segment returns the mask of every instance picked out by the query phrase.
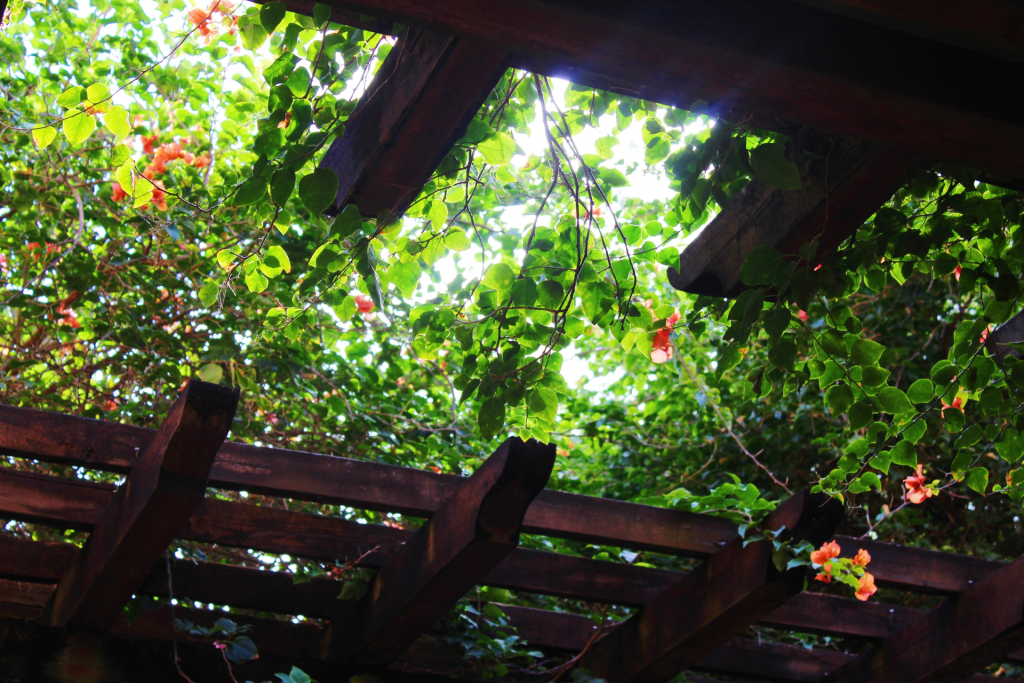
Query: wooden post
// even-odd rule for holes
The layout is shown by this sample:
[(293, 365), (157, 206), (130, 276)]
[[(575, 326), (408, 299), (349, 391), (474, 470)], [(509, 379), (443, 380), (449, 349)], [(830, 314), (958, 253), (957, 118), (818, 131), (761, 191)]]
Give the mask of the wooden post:
[(331, 660), (355, 660), (380, 665), (388, 665), (517, 547), (523, 517), (531, 501), (546, 485), (554, 464), (555, 446), (511, 437), (492, 455), (415, 535), (396, 551), (378, 573), (369, 591), (358, 607), (358, 618), (345, 621), (332, 620), (312, 650), (318, 657)]
[(478, 43), (415, 29), (408, 29), (402, 33), (347, 122), (344, 134), (335, 140), (321, 161), (320, 167), (334, 170), (340, 181), (336, 210), (353, 203), (367, 217), (387, 212), (396, 217), (402, 214), (446, 156), (508, 68), (508, 54), (492, 44)]
[(117, 491), (73, 564), (64, 575), (41, 617), (43, 625), (100, 631), (109, 629), (131, 596), (141, 584), (205, 495), (207, 478), (215, 455), (227, 435), (236, 410), (239, 396), (238, 390), (193, 380), (189, 382), (158, 431), (156, 437), (134, 466), (126, 481)]
[[(644, 683), (667, 681), (777, 608), (802, 590), (807, 572), (803, 566), (781, 571), (776, 568), (773, 559), (774, 545), (766, 540), (745, 545), (738, 539), (673, 586), (596, 644), (579, 662), (580, 667), (611, 683)], [(787, 529), (789, 538), (795, 541), (805, 540), (817, 545), (831, 538), (842, 517), (843, 505), (827, 496), (800, 491), (778, 507), (767, 520), (767, 529)]]

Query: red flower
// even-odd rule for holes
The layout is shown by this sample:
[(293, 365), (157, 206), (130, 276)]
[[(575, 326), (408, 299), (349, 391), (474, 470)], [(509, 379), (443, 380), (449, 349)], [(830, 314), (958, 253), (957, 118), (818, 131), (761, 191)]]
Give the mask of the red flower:
[(372, 312), (374, 309), (374, 303), (370, 297), (360, 294), (358, 294), (353, 297), (356, 303), (357, 309), (360, 313), (365, 314)]
[(151, 136), (140, 136), (143, 147), (143, 153), (148, 155), (154, 153), (153, 143), (159, 138), (156, 134)]
[(809, 318), (809, 316), (807, 312), (803, 310), (799, 310), (797, 316), (801, 321), (806, 322)]
[(936, 494), (934, 490), (925, 486), (925, 478), (923, 474), (923, 466), (918, 464), (915, 475), (911, 475), (905, 478), (904, 483), (907, 490), (906, 496), (909, 501), (914, 504), (919, 504)]
[(853, 565), (866, 566), (870, 563), (871, 559), (870, 555), (867, 551), (863, 549), (859, 549), (857, 554), (853, 560)]
[(841, 551), (840, 547), (834, 540), (823, 544), (819, 550), (811, 552), (811, 561), (815, 564), (822, 565), (826, 565), (829, 560), (838, 556)]
[(878, 590), (874, 583), (874, 579), (873, 575), (869, 573), (865, 573), (860, 579), (858, 589), (855, 594), (855, 596), (858, 600), (865, 601), (869, 599)]
[(958, 264), (955, 269), (954, 272), (957, 281), (959, 281), (961, 277), (962, 269), (961, 265)]
[(666, 328), (658, 331), (652, 343), (651, 360), (656, 364), (663, 364), (673, 357), (674, 351), (670, 341), (671, 330)]
[(120, 202), (126, 199), (129, 195), (125, 192), (120, 184), (114, 181), (113, 188), (112, 199), (117, 202)]
[(832, 563), (825, 563), (822, 568), (823, 571), (816, 576), (815, 579), (817, 581), (821, 581), (827, 584), (831, 584), (831, 577)]

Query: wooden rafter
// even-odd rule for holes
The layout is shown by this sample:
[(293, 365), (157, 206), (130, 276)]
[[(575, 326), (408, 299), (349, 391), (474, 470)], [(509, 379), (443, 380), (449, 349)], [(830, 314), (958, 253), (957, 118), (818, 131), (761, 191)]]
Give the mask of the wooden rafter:
[[(211, 486), (429, 518), (465, 479), (461, 477), (304, 452), (227, 443), (219, 451), (210, 476)], [(708, 557), (736, 538), (735, 526), (724, 519), (618, 501), (546, 490), (531, 504), (523, 524), (523, 532), (635, 549), (702, 558)], [(140, 427), (0, 405), (0, 453), (120, 473), (129, 472), (137, 449), (145, 449), (155, 432)], [(267, 552), (284, 552), (303, 556), (302, 547), (323, 548), (329, 559), (340, 559), (357, 550), (354, 557), (374, 546), (399, 542), (404, 531), (379, 527), (340, 533), (339, 521), (307, 515), (288, 517), (284, 511), (208, 500), (189, 530), (223, 544), (261, 543)], [(845, 557), (864, 547), (873, 557), (872, 571), (880, 585), (918, 592), (949, 595), (958, 593), (997, 570), (1003, 564), (985, 559), (837, 536)], [(109, 489), (86, 482), (0, 472), (0, 513), (27, 520), (88, 529), (109, 498)], [(641, 590), (634, 579), (623, 577), (608, 582), (620, 604), (644, 605), (646, 590), (662, 590), (668, 586), (653, 579), (641, 583), (652, 587)], [(531, 551), (519, 549), (505, 563), (529, 569)], [(575, 576), (571, 567), (561, 566), (560, 573)], [(282, 524), (281, 534), (272, 528)]]
[[(774, 190), (754, 180), (747, 184), (681, 253), (679, 269), (669, 267), (668, 278), (673, 287), (686, 292), (716, 296), (733, 296), (744, 288), (738, 278), (740, 268), (751, 251), (757, 246), (772, 246), (787, 256), (799, 254), (801, 245), (813, 239), (819, 240), (814, 259), (819, 260), (845, 240), (901, 186), (910, 160), (896, 149), (888, 146), (837, 136), (825, 136), (806, 129), (792, 140), (804, 187), (793, 190)], [(804, 145), (814, 154), (805, 154), (801, 149)]]
[(390, 664), (518, 546), (522, 521), (528, 506), (547, 483), (554, 465), (555, 446), (515, 437), (506, 440), (497, 450), (441, 507), (433, 517), (390, 556), (378, 572), (370, 589), (358, 606), (357, 617), (331, 621), (312, 650), (321, 658), (344, 661), (355, 660), (382, 665)]
[[(634, 683), (669, 680), (701, 659), (709, 652), (745, 630), (786, 602), (802, 590), (806, 579), (806, 568), (802, 566), (780, 571), (773, 562), (774, 546), (768, 539), (748, 544), (738, 538), (655, 599), (598, 643), (580, 662), (580, 666), (611, 683)], [(817, 546), (831, 538), (843, 516), (843, 505), (821, 494), (809, 494), (802, 490), (780, 505), (768, 518), (766, 528), (773, 531), (786, 531), (786, 538), (794, 542), (807, 541)]]
[(334, 141), (319, 165), (335, 171), (340, 181), (336, 209), (352, 203), (366, 216), (376, 216), (382, 212), (397, 215), (402, 214), (441, 163), (508, 68), (508, 54), (496, 46), (415, 29), (408, 29), (402, 33), (346, 123), (344, 134)]
[(44, 625), (99, 631), (107, 630), (205, 496), (207, 477), (217, 451), (228, 434), (238, 403), (239, 391), (194, 380), (187, 384), (154, 438), (133, 467), (125, 484), (119, 487), (95, 524), (85, 545), (59, 583), (41, 618)]
[(929, 613), (921, 619), (884, 640), (882, 644), (854, 660), (830, 676), (830, 681), (841, 683), (887, 683), (893, 681), (904, 683), (956, 683), (1005, 657), (1024, 645), (1024, 558), (1020, 558)]
[(496, 5), (486, 0), (331, 0), (331, 5), (436, 31), (491, 43), (515, 54), (514, 65), (538, 73), (563, 77), (573, 82), (687, 108), (700, 99), (714, 107), (751, 111), (866, 139), (903, 144), (918, 153), (1017, 176), (1024, 174), (1024, 120), (1002, 98), (1005, 83), (1024, 78), (1024, 64), (793, 2), (695, 0), (684, 4), (650, 0), (625, 4), (576, 0), (512, 0)]

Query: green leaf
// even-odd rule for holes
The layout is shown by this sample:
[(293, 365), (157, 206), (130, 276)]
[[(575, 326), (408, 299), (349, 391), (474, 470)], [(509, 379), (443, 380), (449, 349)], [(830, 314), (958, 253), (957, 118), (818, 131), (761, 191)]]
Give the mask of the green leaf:
[(934, 398), (934, 385), (931, 380), (922, 378), (914, 382), (908, 390), (907, 395), (910, 400), (914, 403), (926, 403), (930, 401)]
[(268, 33), (261, 23), (261, 19), (255, 15), (244, 15), (238, 18), (238, 27), (243, 46), (248, 50), (256, 50), (267, 40)]
[(96, 127), (96, 122), (94, 117), (86, 114), (80, 110), (73, 109), (68, 111), (62, 125), (63, 132), (71, 145), (76, 146), (85, 141), (94, 131)]
[(857, 479), (863, 486), (871, 486), (875, 488), (880, 492), (881, 490), (881, 481), (877, 474), (873, 472), (866, 472)]
[(873, 414), (873, 406), (870, 402), (861, 400), (849, 408), (848, 415), (851, 429), (857, 430), (866, 426), (871, 422)]
[(988, 486), (989, 473), (987, 469), (983, 467), (974, 467), (967, 471), (964, 480), (968, 487), (977, 492), (984, 495)]
[(851, 353), (851, 358), (859, 365), (867, 367), (876, 365), (879, 359), (885, 350), (885, 346), (870, 340), (864, 339), (859, 339), (852, 344)]
[(1001, 439), (995, 445), (996, 451), (1002, 459), (1009, 463), (1015, 463), (1024, 456), (1024, 436), (1014, 427), (1010, 427), (1005, 430)]
[(749, 159), (756, 180), (769, 187), (785, 190), (799, 189), (802, 185), (799, 170), (796, 164), (785, 159), (785, 146), (781, 143), (767, 143), (761, 145), (750, 152)]
[(269, 285), (269, 281), (258, 269), (251, 272), (245, 276), (245, 283), (250, 292), (257, 293), (265, 291)]
[(864, 438), (858, 438), (848, 444), (844, 452), (847, 454), (852, 454), (859, 458), (863, 458), (870, 451), (870, 444), (868, 440)]
[(851, 389), (846, 384), (838, 384), (831, 387), (826, 391), (825, 398), (826, 405), (837, 415), (845, 412), (852, 406), (854, 399)]
[(299, 196), (303, 204), (312, 215), (318, 216), (324, 213), (336, 200), (339, 184), (338, 177), (334, 171), (326, 168), (320, 168), (299, 180)]
[(322, 3), (315, 3), (313, 10), (313, 14), (314, 20), (318, 28), (322, 28), (331, 18), (332, 10), (330, 6)]
[(484, 401), (481, 406), (478, 415), (478, 422), (482, 437), (488, 440), (492, 438), (500, 431), (504, 424), (505, 420), (505, 404), (502, 398), (495, 396)]
[(296, 181), (296, 172), (290, 168), (284, 168), (277, 171), (271, 176), (270, 187), (270, 193), (272, 201), (279, 206), (284, 206), (290, 197), (294, 189)]
[(134, 196), (134, 188), (133, 165), (130, 160), (119, 167), (115, 171), (115, 179), (126, 193), (130, 196)]
[(263, 178), (258, 176), (254, 176), (249, 178), (238, 188), (233, 201), (234, 206), (244, 206), (253, 204), (263, 199), (267, 193), (267, 181)]
[(565, 293), (563, 286), (555, 280), (543, 280), (538, 287), (538, 298), (537, 302), (539, 307), (553, 310), (559, 307), (564, 297)]
[(261, 25), (268, 34), (273, 33), (280, 23), (285, 17), (287, 9), (284, 3), (277, 0), (273, 0), (264, 4), (260, 7), (259, 16)]
[(145, 205), (152, 199), (154, 184), (144, 176), (138, 176), (135, 180), (134, 197), (133, 208), (139, 208)]
[(960, 478), (968, 469), (975, 458), (967, 450), (961, 450), (953, 460), (951, 469), (954, 477)]
[(349, 203), (344, 209), (334, 220), (330, 229), (329, 236), (334, 239), (343, 240), (354, 234), (362, 228), (363, 219), (357, 207), (353, 204)]
[(903, 391), (895, 387), (886, 387), (880, 391), (877, 397), (886, 412), (897, 415), (914, 411), (914, 406)]
[(391, 265), (387, 271), (388, 277), (392, 283), (398, 287), (406, 298), (412, 297), (419, 283), (422, 272), (421, 268), (416, 260), (405, 263), (400, 261)]
[(917, 466), (917, 453), (914, 445), (905, 439), (897, 443), (890, 452), (890, 460), (892, 464), (914, 468)]
[(444, 243), (447, 248), (460, 252), (466, 250), (472, 245), (471, 241), (465, 232), (458, 229), (448, 231), (444, 238)]
[(715, 372), (716, 378), (720, 380), (724, 373), (735, 367), (742, 361), (743, 355), (740, 345), (734, 341), (724, 348), (719, 355)]
[(775, 274), (783, 259), (782, 253), (770, 246), (761, 245), (754, 248), (748, 254), (740, 268), (738, 276), (741, 282), (749, 286), (766, 286), (772, 284)]
[(442, 231), (448, 219), (448, 211), (446, 205), (441, 200), (432, 200), (428, 205), (424, 213), (430, 221), (432, 229), (436, 232)]
[(47, 148), (57, 136), (57, 130), (51, 126), (45, 127), (33, 128), (32, 133), (32, 137), (39, 149)]
[(906, 427), (902, 433), (903, 438), (914, 444), (917, 444), (927, 431), (927, 425), (924, 419), (918, 419)]
[(287, 272), (291, 272), (291, 265), (288, 255), (280, 245), (273, 245), (268, 249), (263, 262), (272, 268), (281, 269)]
[(124, 144), (118, 144), (112, 151), (111, 164), (116, 167), (125, 164), (130, 158), (130, 149)]
[(211, 280), (207, 280), (203, 287), (198, 291), (198, 296), (203, 305), (209, 308), (213, 306), (216, 303), (219, 291), (219, 287), (217, 283)]
[(883, 451), (869, 461), (870, 466), (886, 474), (888, 474), (891, 462), (889, 451)]
[(89, 102), (96, 104), (101, 102), (109, 98), (110, 94), (109, 88), (105, 85), (101, 83), (96, 83), (88, 87), (86, 91), (86, 97)]
[(132, 129), (128, 121), (128, 113), (122, 106), (116, 106), (109, 109), (104, 115), (104, 126), (115, 136), (115, 140), (119, 141), (129, 135)]
[(212, 383), (219, 383), (223, 376), (223, 369), (219, 364), (209, 363), (200, 367), (198, 374), (199, 377), (202, 381)]
[(539, 388), (530, 391), (527, 400), (528, 407), (538, 418), (546, 422), (551, 423), (556, 417), (558, 406), (558, 398), (556, 392), (550, 389), (544, 388)]
[(64, 91), (56, 100), (57, 104), (66, 109), (72, 109), (77, 107), (87, 96), (86, 88), (79, 86), (75, 86)]
[(493, 166), (497, 166), (508, 163), (511, 161), (517, 150), (517, 146), (514, 140), (504, 133), (496, 133), (483, 140), (478, 144), (476, 148), (484, 157), (486, 163)]
[(510, 289), (516, 277), (514, 272), (511, 267), (504, 263), (497, 263), (490, 267), (482, 280), (482, 284), (493, 289), (501, 291), (506, 291)]

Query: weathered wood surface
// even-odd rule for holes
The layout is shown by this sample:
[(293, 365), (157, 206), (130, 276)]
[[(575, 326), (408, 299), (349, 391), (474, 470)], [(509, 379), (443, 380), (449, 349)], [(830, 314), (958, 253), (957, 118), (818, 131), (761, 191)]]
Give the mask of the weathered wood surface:
[(1024, 60), (1024, 4), (1011, 0), (976, 0), (966, 3), (955, 0), (902, 0), (896, 3), (885, 0), (797, 0), (807, 5), (892, 29), (986, 54), (1002, 59), (1019, 62)]
[(207, 477), (217, 451), (228, 434), (238, 404), (239, 390), (193, 380), (187, 384), (150, 444), (141, 454), (124, 484), (118, 488), (94, 526), (83, 548), (60, 581), (41, 618), (43, 625), (99, 631), (106, 631), (120, 614), (131, 596), (150, 572), (205, 496)]
[(1005, 83), (1024, 80), (1022, 64), (796, 3), (753, 0), (694, 0), (684, 3), (648, 0), (627, 3), (587, 0), (511, 0), (496, 5), (486, 0), (333, 0), (329, 4), (443, 33), (489, 42), (515, 53), (514, 65), (538, 73), (562, 77), (574, 82), (686, 108), (699, 99), (715, 107), (752, 111), (865, 139), (902, 144), (923, 154), (1017, 176), (1024, 174), (1024, 122), (1018, 109), (1005, 103)]
[(344, 134), (334, 140), (319, 166), (336, 171), (340, 181), (335, 210), (353, 203), (364, 215), (375, 217), (383, 211), (397, 216), (403, 213), (441, 163), (508, 68), (509, 55), (492, 43), (483, 43), (417, 29), (408, 29), (401, 34), (346, 123)]
[[(737, 539), (720, 552), (714, 555), (593, 646), (578, 665), (610, 683), (632, 683), (668, 681), (803, 591), (807, 573), (805, 566), (779, 571), (772, 560), (774, 545), (767, 540), (744, 545), (744, 539)], [(785, 530), (786, 537), (795, 542), (807, 541), (816, 546), (830, 539), (841, 521), (844, 509), (841, 503), (824, 495), (799, 491), (784, 502), (767, 518), (766, 528), (773, 531)]]
[(829, 679), (845, 683), (916, 683), (924, 681), (931, 683), (956, 683), (994, 663), (1001, 661), (1024, 644), (1024, 557), (1005, 566), (987, 578), (890, 637), (832, 675)]
[(755, 246), (771, 246), (788, 256), (799, 256), (801, 244), (818, 238), (815, 263), (838, 246), (900, 188), (911, 160), (894, 147), (838, 136), (827, 136), (805, 128), (791, 143), (794, 158), (800, 168), (803, 188), (791, 190), (772, 189), (755, 180), (748, 183), (679, 255), (679, 269), (668, 268), (668, 280), (674, 288), (691, 293), (715, 296), (736, 296), (744, 287), (739, 280), (739, 269)]
[[(429, 517), (465, 481), (462, 477), (306, 452), (227, 443), (219, 451), (210, 476), (210, 486), (424, 517)], [(527, 511), (523, 532), (628, 548), (705, 558), (736, 538), (735, 525), (723, 519), (631, 503), (555, 491), (543, 491)], [(136, 457), (136, 449), (143, 450), (153, 437), (153, 430), (55, 413), (0, 405), (0, 453), (127, 474)]]
[(991, 332), (986, 339), (985, 344), (990, 354), (1001, 364), (1007, 356), (1021, 357), (1021, 353), (1007, 344), (1019, 342), (1024, 344), (1024, 311), (1014, 316)]
[(337, 661), (357, 660), (381, 666), (388, 666), (420, 636), (457, 604), (460, 599), (517, 548), (523, 517), (531, 502), (546, 485), (554, 465), (556, 446), (513, 437), (506, 440), (442, 506), (433, 517), (388, 558), (377, 574), (367, 594), (359, 603), (356, 616), (332, 620), (324, 630), (313, 650), (320, 658)]

